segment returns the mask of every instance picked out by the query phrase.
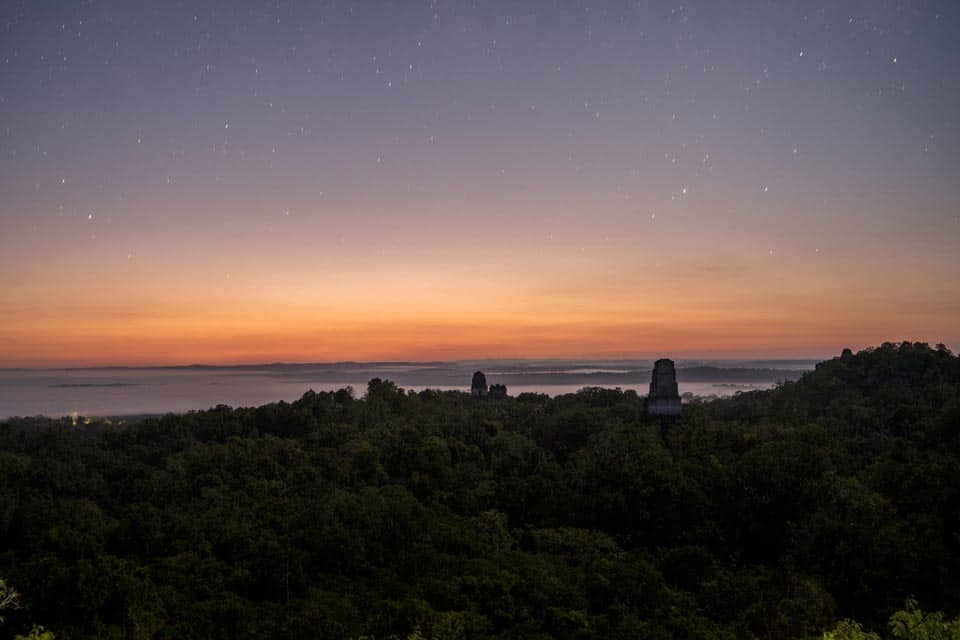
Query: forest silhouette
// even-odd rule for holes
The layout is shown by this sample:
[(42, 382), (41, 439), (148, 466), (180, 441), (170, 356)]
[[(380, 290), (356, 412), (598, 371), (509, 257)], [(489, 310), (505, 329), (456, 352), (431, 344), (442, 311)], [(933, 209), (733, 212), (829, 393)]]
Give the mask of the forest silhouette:
[(711, 402), (690, 402), (664, 432), (634, 390), (591, 388), (553, 398), (536, 393), (483, 401), (461, 392), (406, 392), (388, 380), (373, 379), (361, 399), (349, 388), (253, 408), (228, 407), (153, 418), (122, 426), (24, 417), (0, 423), (0, 576), (20, 593), (21, 609), (5, 611), (0, 634), (24, 633), (41, 623), (59, 638), (801, 638), (958, 637), (960, 594), (960, 359), (942, 345), (903, 342), (834, 357), (796, 381)]

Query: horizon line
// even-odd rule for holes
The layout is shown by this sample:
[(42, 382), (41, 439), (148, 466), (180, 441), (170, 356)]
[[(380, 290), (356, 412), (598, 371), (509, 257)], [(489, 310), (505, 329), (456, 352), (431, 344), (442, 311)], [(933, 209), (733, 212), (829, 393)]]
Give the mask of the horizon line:
[[(102, 365), (60, 366), (26, 366), (0, 367), (0, 371), (48, 371), (130, 369), (202, 369), (257, 368), (292, 366), (297, 367), (316, 366), (369, 365), (432, 365), (451, 364), (492, 363), (512, 361), (525, 362), (607, 362), (612, 363), (645, 361), (649, 360), (651, 364), (664, 355), (659, 356), (612, 358), (570, 357), (514, 357), (438, 360), (360, 360), (247, 362), (224, 364), (201, 363), (179, 364), (124, 364)], [(839, 354), (827, 356), (739, 357), (708, 357), (686, 356), (679, 358), (669, 358), (677, 362), (783, 362), (820, 362), (835, 357)]]

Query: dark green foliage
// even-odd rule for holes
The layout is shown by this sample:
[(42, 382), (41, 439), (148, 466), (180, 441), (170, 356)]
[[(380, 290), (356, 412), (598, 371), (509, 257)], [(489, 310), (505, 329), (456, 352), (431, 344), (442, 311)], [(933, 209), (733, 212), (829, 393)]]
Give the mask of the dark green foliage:
[(534, 394), (482, 403), (454, 392), (406, 393), (387, 380), (372, 379), (362, 400), (348, 389), (250, 409), (219, 408), (118, 426), (37, 419), (10, 420), (0, 428), (0, 575), (21, 592), (25, 609), (6, 612), (5, 633), (25, 633), (39, 620), (59, 638), (523, 638), (808, 638), (848, 617), (882, 633), (885, 622), (909, 598), (954, 617), (960, 608), (960, 362), (946, 350), (906, 342), (835, 358), (795, 383), (705, 404), (690, 403), (663, 436), (635, 393), (593, 388), (554, 399)]

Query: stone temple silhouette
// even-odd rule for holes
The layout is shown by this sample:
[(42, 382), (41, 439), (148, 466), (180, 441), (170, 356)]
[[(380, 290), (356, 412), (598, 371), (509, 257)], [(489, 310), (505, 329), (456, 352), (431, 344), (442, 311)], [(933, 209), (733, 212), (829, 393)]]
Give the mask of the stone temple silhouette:
[(488, 389), (485, 375), (480, 371), (476, 371), (473, 375), (471, 387), (471, 397), (480, 398), (486, 397), (488, 393)]
[(507, 398), (507, 387), (502, 384), (494, 384), (489, 386), (488, 398), (495, 400), (501, 400)]
[(669, 359), (660, 359), (655, 362), (650, 385), (650, 389), (646, 402), (646, 410), (649, 415), (655, 415), (665, 417), (677, 417), (681, 415), (681, 399), (679, 395), (674, 362)]
[(507, 386), (500, 384), (493, 384), (488, 387), (485, 375), (482, 371), (476, 371), (473, 375), (471, 387), (471, 396), (475, 398), (488, 398), (492, 400), (502, 400), (507, 398)]

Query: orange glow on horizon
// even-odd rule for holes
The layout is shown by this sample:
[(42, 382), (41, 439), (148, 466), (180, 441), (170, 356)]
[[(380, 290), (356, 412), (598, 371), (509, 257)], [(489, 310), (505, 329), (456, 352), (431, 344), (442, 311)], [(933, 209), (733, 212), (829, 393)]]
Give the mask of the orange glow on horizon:
[[(407, 245), (385, 244), (361, 251), (316, 250), (309, 235), (260, 249), (255, 238), (217, 242), (215, 238), (158, 237), (152, 252), (119, 259), (65, 252), (45, 259), (4, 286), (8, 304), (0, 324), (0, 367), (216, 364), (358, 360), (409, 360), (572, 357), (643, 358), (667, 354), (692, 357), (819, 357), (892, 340), (910, 339), (955, 346), (960, 340), (960, 296), (954, 295), (956, 259), (932, 238), (924, 245), (938, 248), (920, 254), (924, 269), (904, 269), (873, 245), (849, 246), (844, 237), (808, 243), (799, 226), (792, 243), (773, 253), (755, 239), (706, 228), (685, 234), (665, 223), (654, 234), (631, 238), (590, 236), (587, 228), (553, 238), (519, 225), (500, 241), (474, 245), (469, 234), (394, 233)], [(16, 276), (27, 258), (15, 249), (0, 257), (0, 268)], [(188, 245), (202, 250), (181, 252)]]
[(844, 346), (859, 348), (889, 340), (925, 338), (908, 318), (889, 313), (885, 325), (872, 327), (870, 333), (854, 330), (858, 314), (842, 308), (814, 309), (804, 316), (798, 304), (781, 308), (701, 308), (678, 299), (665, 306), (620, 308), (612, 301), (597, 301), (593, 307), (556, 305), (547, 300), (533, 300), (517, 308), (502, 302), (485, 311), (464, 300), (461, 314), (455, 312), (459, 305), (448, 300), (449, 310), (443, 314), (440, 305), (423, 307), (426, 317), (418, 317), (413, 309), (344, 309), (337, 313), (268, 306), (247, 303), (193, 310), (169, 309), (140, 314), (118, 312), (56, 315), (39, 321), (24, 316), (0, 329), (0, 350), (4, 355), (2, 366), (66, 366), (232, 364), (358, 360), (444, 360), (498, 358), (600, 357), (607, 358), (653, 357), (660, 355), (715, 357), (821, 356), (836, 353)]

